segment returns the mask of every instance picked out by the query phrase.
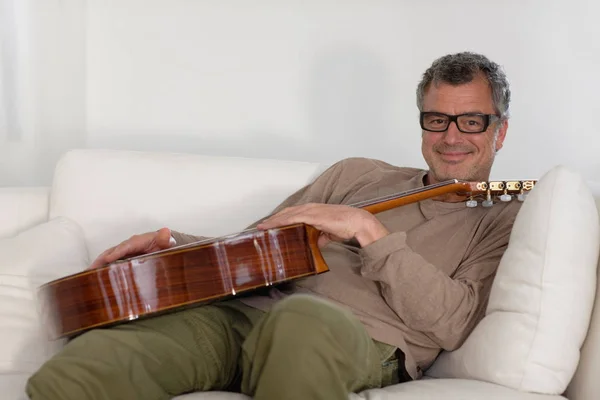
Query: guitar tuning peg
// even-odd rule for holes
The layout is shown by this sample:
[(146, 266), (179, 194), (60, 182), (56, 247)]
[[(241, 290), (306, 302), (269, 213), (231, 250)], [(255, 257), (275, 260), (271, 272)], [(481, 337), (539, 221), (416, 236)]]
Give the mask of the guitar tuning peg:
[(499, 199), (503, 202), (510, 202), (512, 200), (512, 196), (506, 193), (500, 196), (499, 195)]
[(478, 202), (472, 198), (471, 198), (467, 201), (466, 202), (466, 206), (469, 208), (474, 208), (478, 206)]
[(482, 206), (488, 208), (493, 206), (493, 202), (491, 196), (491, 190), (488, 189), (487, 194), (487, 199), (482, 202)]
[(526, 199), (528, 195), (530, 190), (534, 187), (536, 181), (520, 181), (519, 184), (520, 193), (517, 196), (518, 201), (522, 202)]

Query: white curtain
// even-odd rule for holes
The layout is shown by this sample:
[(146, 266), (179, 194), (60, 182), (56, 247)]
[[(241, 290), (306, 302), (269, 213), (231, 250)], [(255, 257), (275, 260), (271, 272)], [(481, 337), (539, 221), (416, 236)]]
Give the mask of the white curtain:
[(85, 44), (86, 0), (0, 0), (0, 186), (49, 185), (55, 160), (68, 148), (77, 147), (85, 143)]
[(21, 44), (22, 35), (17, 29), (18, 24), (17, 17), (17, 0), (0, 0), (0, 184), (13, 181), (10, 167), (14, 165), (14, 153), (23, 141), (24, 129), (18, 116), (19, 111), (17, 93), (20, 87), (18, 80), (22, 75), (18, 73), (19, 57), (17, 46)]

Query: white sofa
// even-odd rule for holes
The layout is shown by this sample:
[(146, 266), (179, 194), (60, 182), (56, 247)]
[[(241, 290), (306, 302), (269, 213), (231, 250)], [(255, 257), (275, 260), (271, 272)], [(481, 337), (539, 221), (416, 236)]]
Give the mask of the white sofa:
[[(236, 232), (271, 211), (280, 201), (324, 170), (326, 166), (309, 163), (162, 153), (150, 153), (104, 150), (71, 150), (58, 162), (51, 187), (26, 187), (0, 188), (0, 250), (3, 242), (10, 261), (0, 258), (0, 290), (0, 317), (5, 325), (0, 332), (0, 398), (8, 400), (26, 399), (23, 386), (29, 374), (56, 350), (60, 343), (48, 343), (34, 328), (38, 323), (37, 314), (30, 312), (35, 300), (32, 291), (14, 290), (10, 276), (19, 274), (15, 269), (30, 268), (22, 274), (36, 277), (29, 283), (32, 287), (44, 281), (82, 269), (104, 249), (136, 233), (154, 230), (164, 226), (187, 233), (211, 236)], [(600, 383), (596, 376), (600, 371), (600, 307), (597, 296), (589, 330), (575, 376), (566, 392), (561, 395), (528, 393), (492, 383), (470, 379), (443, 379), (426, 377), (422, 380), (352, 395), (352, 399), (447, 399), (478, 400), (482, 399), (549, 400), (589, 400), (600, 398)], [(226, 393), (193, 393), (176, 398), (181, 400), (222, 399), (244, 399), (242, 395)], [(50, 221), (57, 221), (67, 227), (61, 233), (50, 235), (42, 227)], [(11, 241), (23, 234), (27, 241)], [(35, 234), (25, 235), (38, 229)]]

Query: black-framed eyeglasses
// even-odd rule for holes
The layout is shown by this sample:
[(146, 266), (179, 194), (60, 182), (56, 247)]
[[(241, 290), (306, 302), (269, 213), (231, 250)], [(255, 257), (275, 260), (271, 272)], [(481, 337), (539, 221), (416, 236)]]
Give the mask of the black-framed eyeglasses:
[(468, 113), (457, 115), (451, 115), (435, 112), (420, 112), (420, 124), (422, 129), (431, 132), (443, 132), (447, 130), (451, 122), (455, 122), (455, 123), (460, 132), (472, 134), (485, 132), (493, 120), (498, 119), (498, 116), (494, 114)]

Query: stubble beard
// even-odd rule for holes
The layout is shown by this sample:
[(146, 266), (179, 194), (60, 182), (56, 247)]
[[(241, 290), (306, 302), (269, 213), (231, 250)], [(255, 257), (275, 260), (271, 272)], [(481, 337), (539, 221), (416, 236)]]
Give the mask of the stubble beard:
[[(497, 152), (496, 147), (499, 134), (499, 129), (495, 130), (490, 146), (490, 151), (491, 157), (484, 165), (480, 164), (474, 164), (469, 167), (467, 171), (452, 175), (446, 171), (444, 171), (446, 166), (452, 165), (440, 160), (441, 167), (436, 169), (435, 164), (430, 171), (436, 181), (441, 182), (453, 179), (457, 179), (465, 181), (483, 181), (488, 180), (495, 157)], [(459, 146), (450, 147), (448, 146), (437, 146), (432, 149), (435, 155), (440, 149), (446, 151), (464, 151), (469, 152), (473, 149), (471, 147)]]

